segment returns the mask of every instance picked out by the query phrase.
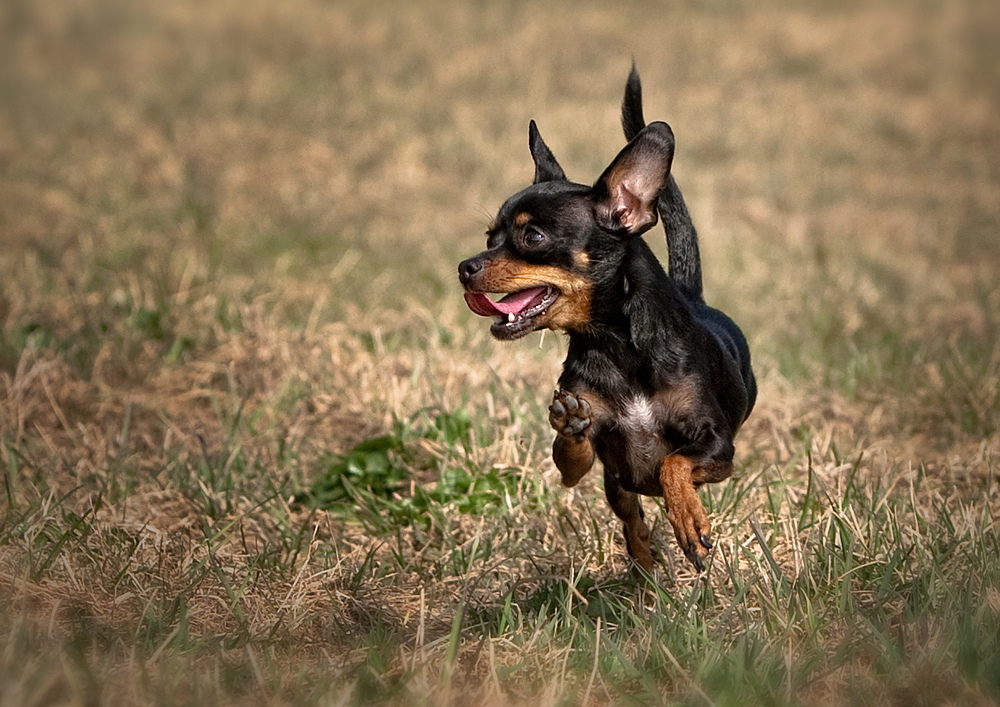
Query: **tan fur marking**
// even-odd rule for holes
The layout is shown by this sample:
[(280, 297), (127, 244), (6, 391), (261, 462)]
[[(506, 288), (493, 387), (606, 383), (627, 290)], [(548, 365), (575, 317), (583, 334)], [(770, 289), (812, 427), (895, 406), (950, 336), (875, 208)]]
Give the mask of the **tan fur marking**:
[[(571, 392), (574, 397), (590, 406), (590, 425), (579, 435), (575, 437), (563, 435), (561, 428), (554, 421), (553, 413), (550, 412), (550, 422), (558, 433), (553, 445), (553, 459), (562, 475), (563, 484), (568, 487), (575, 486), (592, 467), (595, 459), (595, 452), (592, 442), (595, 430), (599, 428), (609, 416), (609, 409), (603, 398), (589, 392)], [(558, 390), (554, 396), (554, 401), (563, 397), (563, 402), (568, 391)]]
[(515, 220), (515, 224), (520, 227), (527, 225), (531, 219), (531, 215), (526, 212), (521, 212), (516, 215)]
[(710, 534), (711, 525), (694, 485), (693, 478), (694, 464), (691, 459), (680, 455), (668, 455), (663, 461), (660, 477), (667, 509), (668, 519), (673, 527), (678, 544), (685, 553), (695, 552), (699, 557), (707, 556), (707, 549), (700, 543), (700, 536)]
[(647, 574), (652, 574), (654, 565), (650, 544), (650, 532), (642, 518), (637, 516), (626, 521), (623, 528), (627, 550), (638, 566), (642, 568)]
[(585, 269), (589, 264), (589, 255), (583, 251), (579, 251), (574, 253), (573, 259), (576, 266), (581, 269)]
[(573, 331), (584, 331), (590, 326), (592, 285), (588, 279), (554, 266), (534, 265), (506, 258), (495, 258), (487, 262), (482, 277), (477, 284), (480, 291), (491, 293), (509, 293), (532, 287), (551, 285), (560, 291), (561, 295), (539, 319), (540, 327)]
[(656, 394), (654, 400), (660, 405), (667, 416), (671, 418), (675, 418), (693, 413), (699, 398), (699, 390), (696, 378), (692, 376), (683, 379), (677, 384)]
[(561, 474), (563, 485), (570, 488), (576, 485), (592, 468), (595, 458), (595, 452), (591, 440), (586, 438), (579, 440), (558, 434), (553, 443), (553, 459)]

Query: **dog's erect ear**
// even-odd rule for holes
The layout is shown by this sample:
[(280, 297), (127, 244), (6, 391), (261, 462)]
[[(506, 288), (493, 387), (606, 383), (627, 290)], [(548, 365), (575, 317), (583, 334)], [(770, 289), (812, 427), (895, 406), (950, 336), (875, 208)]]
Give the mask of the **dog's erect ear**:
[(655, 224), (657, 220), (656, 201), (668, 183), (675, 145), (673, 133), (666, 123), (656, 121), (641, 130), (616, 157), (594, 185), (594, 193), (597, 200), (595, 215), (600, 226), (610, 231), (622, 231), (630, 235), (639, 235)]
[(565, 173), (540, 135), (535, 123), (532, 119), (529, 124), (529, 147), (535, 166), (534, 183), (566, 179)]

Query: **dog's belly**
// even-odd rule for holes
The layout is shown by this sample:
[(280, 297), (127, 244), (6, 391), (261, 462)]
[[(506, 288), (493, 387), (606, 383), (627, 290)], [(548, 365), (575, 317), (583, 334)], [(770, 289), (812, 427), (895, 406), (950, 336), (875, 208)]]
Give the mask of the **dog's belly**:
[(642, 396), (635, 396), (624, 402), (616, 418), (616, 422), (597, 438), (597, 453), (605, 468), (625, 490), (651, 496), (660, 496), (663, 492), (660, 477), (660, 467), (670, 448), (663, 438), (658, 412), (653, 402)]

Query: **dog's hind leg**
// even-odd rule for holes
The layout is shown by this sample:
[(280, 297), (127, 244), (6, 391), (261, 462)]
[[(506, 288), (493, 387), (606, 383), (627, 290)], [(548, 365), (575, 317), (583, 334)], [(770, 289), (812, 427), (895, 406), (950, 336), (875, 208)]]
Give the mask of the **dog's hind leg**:
[(609, 504), (617, 517), (623, 521), (624, 527), (624, 535), (628, 553), (638, 566), (648, 573), (653, 573), (653, 557), (650, 542), (650, 532), (644, 520), (644, 514), (639, 496), (635, 493), (622, 490), (613, 474), (606, 469), (604, 475), (605, 491)]

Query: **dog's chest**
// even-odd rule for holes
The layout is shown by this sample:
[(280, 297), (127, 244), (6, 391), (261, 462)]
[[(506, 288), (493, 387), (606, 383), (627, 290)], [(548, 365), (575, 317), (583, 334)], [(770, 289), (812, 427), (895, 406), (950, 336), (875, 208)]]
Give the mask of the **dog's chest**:
[(614, 423), (607, 430), (605, 443), (599, 445), (602, 461), (607, 469), (625, 489), (652, 495), (659, 495), (661, 491), (659, 469), (663, 459), (670, 451), (663, 435), (663, 411), (657, 401), (641, 394), (635, 394), (624, 399), (617, 407)]
[(649, 398), (641, 394), (637, 394), (627, 399), (621, 407), (618, 417), (618, 425), (623, 431), (628, 439), (639, 444), (646, 444), (649, 438), (656, 436), (657, 432), (657, 412), (654, 402)]

